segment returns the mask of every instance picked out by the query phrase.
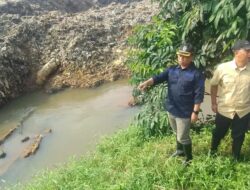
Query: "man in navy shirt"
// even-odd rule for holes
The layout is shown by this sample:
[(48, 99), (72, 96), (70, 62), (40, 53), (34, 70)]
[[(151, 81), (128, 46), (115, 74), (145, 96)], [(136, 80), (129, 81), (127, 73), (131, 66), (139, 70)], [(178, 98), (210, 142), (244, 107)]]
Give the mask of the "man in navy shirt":
[(147, 87), (158, 84), (163, 82), (167, 82), (168, 86), (168, 96), (166, 100), (166, 109), (168, 113), (169, 122), (171, 127), (176, 134), (177, 148), (176, 152), (171, 157), (180, 156), (186, 156), (184, 163), (184, 165), (188, 165), (192, 159), (192, 144), (191, 139), (189, 134), (191, 123), (197, 121), (200, 108), (200, 104), (203, 102), (204, 94), (204, 84), (205, 78), (202, 72), (194, 66), (193, 61), (193, 48), (191, 44), (186, 43), (182, 44), (177, 52), (178, 60), (179, 65), (176, 65), (168, 68), (163, 72), (145, 81), (138, 86), (138, 90), (144, 91)]

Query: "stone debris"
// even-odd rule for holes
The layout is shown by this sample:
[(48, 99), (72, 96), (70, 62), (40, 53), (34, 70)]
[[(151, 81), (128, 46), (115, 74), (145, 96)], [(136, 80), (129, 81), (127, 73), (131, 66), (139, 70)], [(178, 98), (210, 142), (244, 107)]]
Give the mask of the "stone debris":
[(138, 99), (137, 101), (136, 97), (131, 96), (128, 102), (128, 106), (132, 107), (137, 105), (138, 103)]
[(39, 85), (45, 84), (44, 83), (52, 72), (54, 72), (57, 68), (59, 64), (54, 60), (53, 59), (51, 60), (41, 68), (38, 72), (36, 82)]
[(33, 142), (25, 149), (22, 155), (23, 158), (29, 157), (31, 155), (35, 154), (36, 152), (39, 148), (40, 144), (42, 140), (47, 134), (52, 133), (52, 129), (48, 128), (50, 129), (46, 129), (43, 134), (42, 134), (35, 136), (35, 138)]
[(44, 132), (44, 134), (47, 134), (52, 133), (52, 129), (48, 128), (50, 129), (46, 129)]
[(27, 147), (23, 153), (22, 157), (25, 158), (30, 156), (31, 155), (35, 154), (38, 149), (43, 138), (44, 137), (40, 134), (39, 136), (38, 134), (35, 138), (34, 142), (30, 144), (31, 145)]
[(7, 138), (11, 136), (11, 134), (18, 128), (14, 127), (16, 128), (9, 129), (7, 133), (5, 133), (2, 137), (1, 135), (0, 141), (0, 145), (4, 143)]
[(29, 140), (30, 138), (31, 137), (27, 136), (25, 137), (20, 141), (24, 143), (25, 142)]
[(0, 159), (2, 159), (6, 157), (6, 153), (2, 150), (0, 150)]

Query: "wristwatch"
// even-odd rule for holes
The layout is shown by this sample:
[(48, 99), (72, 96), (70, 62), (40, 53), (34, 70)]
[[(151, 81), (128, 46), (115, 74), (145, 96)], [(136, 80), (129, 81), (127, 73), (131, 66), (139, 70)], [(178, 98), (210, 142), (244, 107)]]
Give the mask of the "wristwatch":
[(197, 116), (199, 113), (199, 111), (194, 111), (193, 109), (193, 114), (194, 112)]

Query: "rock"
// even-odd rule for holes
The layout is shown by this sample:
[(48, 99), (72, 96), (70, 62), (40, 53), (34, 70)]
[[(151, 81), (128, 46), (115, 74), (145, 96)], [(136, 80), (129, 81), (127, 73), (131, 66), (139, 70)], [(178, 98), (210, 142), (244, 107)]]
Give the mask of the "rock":
[(25, 142), (29, 140), (30, 138), (31, 137), (28, 136), (24, 137), (21, 141), (21, 142)]
[(43, 137), (41, 134), (39, 136), (38, 134), (35, 138), (34, 142), (27, 147), (23, 153), (22, 157), (25, 158), (30, 156), (31, 155), (35, 154), (37, 150), (38, 150)]
[(138, 104), (137, 102), (138, 102), (135, 97), (131, 97), (129, 101), (128, 102), (128, 106), (131, 106), (132, 107)]
[(59, 64), (55, 59), (52, 59), (47, 63), (38, 71), (36, 83), (39, 85), (42, 85), (47, 79), (50, 74), (56, 70)]
[(52, 133), (52, 129), (46, 129), (44, 132), (45, 134)]
[(4, 134), (0, 137), (0, 145), (4, 143), (6, 139), (10, 137), (17, 128), (13, 128), (11, 129), (10, 129)]
[(2, 150), (0, 150), (0, 159), (2, 159), (6, 157), (6, 153)]

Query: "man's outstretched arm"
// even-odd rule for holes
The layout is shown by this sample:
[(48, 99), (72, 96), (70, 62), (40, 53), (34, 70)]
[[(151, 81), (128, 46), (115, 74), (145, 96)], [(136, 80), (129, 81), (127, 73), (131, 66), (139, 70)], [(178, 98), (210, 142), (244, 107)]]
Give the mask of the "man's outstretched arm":
[(138, 89), (141, 91), (147, 90), (145, 89), (153, 85), (154, 83), (154, 82), (153, 78), (151, 78), (147, 80), (142, 83), (139, 84)]

